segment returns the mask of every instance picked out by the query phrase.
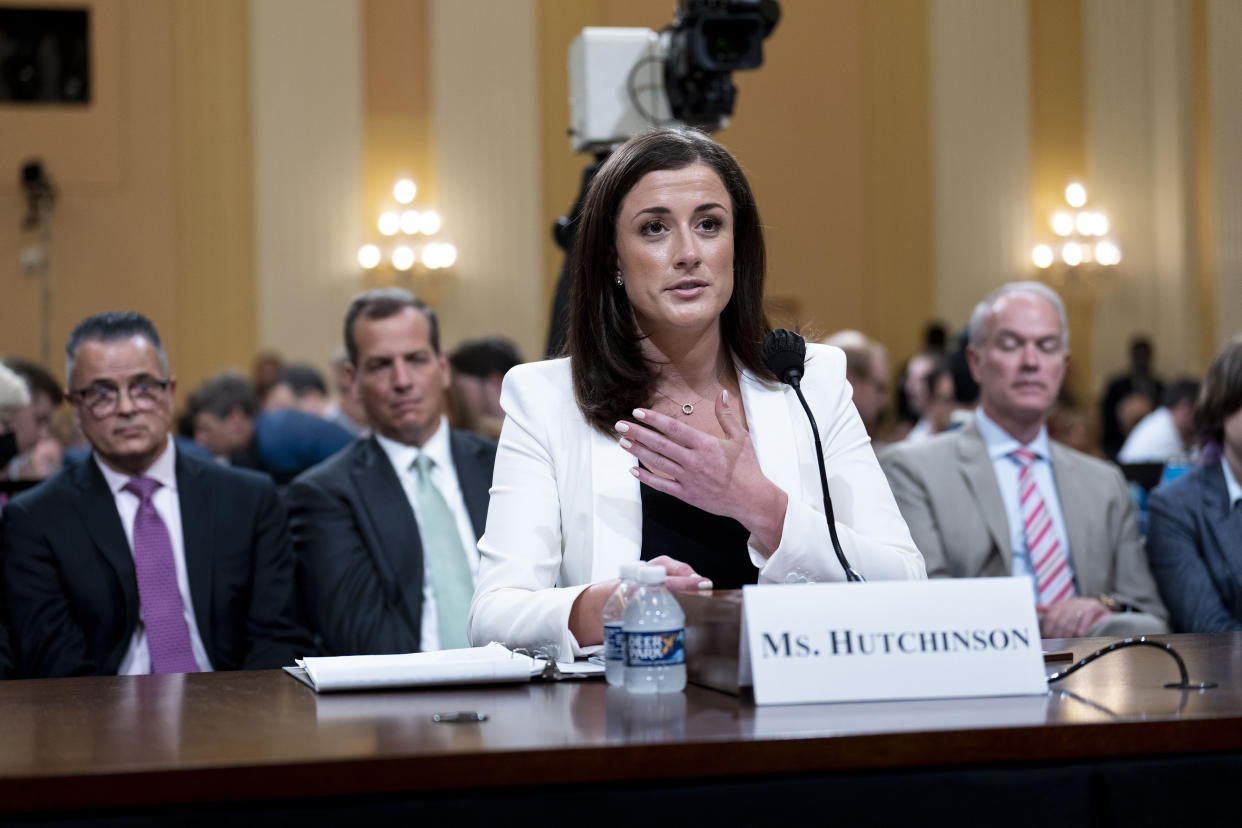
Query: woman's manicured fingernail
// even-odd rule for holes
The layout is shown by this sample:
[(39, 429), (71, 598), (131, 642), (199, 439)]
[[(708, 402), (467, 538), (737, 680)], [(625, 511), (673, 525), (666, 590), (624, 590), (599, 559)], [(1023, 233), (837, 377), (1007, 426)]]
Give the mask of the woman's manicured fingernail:
[(645, 419), (646, 413), (643, 409), (635, 409), (632, 414), (638, 419)]
[(625, 438), (621, 438), (619, 441), (619, 444), (622, 448), (627, 449), (632, 448), (633, 442)]
[(636, 467), (630, 467), (629, 471), (635, 478), (639, 478), (639, 469)]
[(713, 588), (712, 580), (704, 579), (697, 584), (697, 588), (700, 590), (709, 590)]
[(629, 432), (629, 425), (623, 421), (619, 421), (615, 424), (614, 428), (617, 432), (624, 433)]

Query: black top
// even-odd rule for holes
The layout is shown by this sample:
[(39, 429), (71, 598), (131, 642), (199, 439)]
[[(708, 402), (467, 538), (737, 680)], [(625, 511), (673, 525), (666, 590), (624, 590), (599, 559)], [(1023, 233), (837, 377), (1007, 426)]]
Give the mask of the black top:
[(757, 584), (758, 570), (751, 562), (747, 546), (750, 532), (735, 519), (712, 514), (645, 485), (640, 486), (642, 506), (642, 539), (641, 558), (645, 561), (665, 555), (688, 564), (699, 574), (710, 579), (715, 589), (736, 589), (745, 584)]

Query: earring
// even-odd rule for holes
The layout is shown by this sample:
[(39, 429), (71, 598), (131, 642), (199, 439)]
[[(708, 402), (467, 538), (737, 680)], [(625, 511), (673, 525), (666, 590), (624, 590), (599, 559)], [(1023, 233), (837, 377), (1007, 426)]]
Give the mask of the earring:
[(621, 271), (618, 269), (616, 272), (615, 281), (616, 286), (622, 286), (624, 283), (624, 279)]

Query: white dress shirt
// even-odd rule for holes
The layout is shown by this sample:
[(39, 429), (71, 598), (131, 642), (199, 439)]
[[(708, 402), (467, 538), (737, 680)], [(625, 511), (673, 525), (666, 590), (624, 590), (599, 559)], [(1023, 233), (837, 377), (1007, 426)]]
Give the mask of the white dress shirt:
[(1226, 458), (1222, 455), (1220, 462), (1225, 480), (1229, 505), (1231, 509), (1237, 505), (1239, 501), (1242, 501), (1242, 486), (1233, 474)]
[(1185, 453), (1185, 446), (1174, 422), (1170, 409), (1162, 406), (1149, 413), (1134, 426), (1118, 454), (1117, 459), (1119, 463), (1164, 463), (1175, 457)]
[[(443, 496), (454, 517), (473, 579), (477, 577), (479, 558), (475, 534), (461, 491), (451, 453), (449, 436), (450, 428), (446, 417), (442, 417), (439, 425), (433, 435), (421, 449), (389, 439), (377, 432), (374, 436), (388, 457), (401, 483), (421, 530), (422, 525), (417, 498), (417, 471), (411, 467), (421, 452), (427, 454), (433, 462), (431, 473), (432, 482)], [(424, 574), (420, 634), (420, 649), (426, 652), (440, 649), (434, 586), (428, 556), (423, 555)]]
[(1027, 547), (1021, 505), (1019, 499), (1018, 478), (1021, 466), (1011, 454), (1019, 448), (1027, 448), (1036, 455), (1032, 470), (1037, 490), (1044, 500), (1052, 521), (1052, 530), (1060, 540), (1071, 579), (1074, 575), (1064, 518), (1050, 460), (1050, 447), (1046, 427), (1042, 427), (1035, 439), (1025, 446), (990, 419), (980, 407), (976, 412), (976, 426), (983, 439), (993, 466), (1004, 505), (1009, 528), (1012, 553), (1012, 575), (1029, 577), (1038, 602), (1038, 593), (1031, 560)]
[[(213, 671), (198, 629), (189, 585), (175, 466), (175, 445), (170, 435), (164, 451), (142, 476), (152, 478), (161, 484), (152, 495), (152, 504), (167, 528), (172, 548), (183, 616), (187, 624), (194, 660), (201, 671)], [(113, 496), (132, 555), (134, 524), (140, 501), (137, 495), (123, 489), (132, 477), (111, 469), (96, 453), (95, 460), (102, 473)], [(128, 649), (118, 669), (118, 675), (150, 674), (150, 655), (140, 606), (139, 618)]]

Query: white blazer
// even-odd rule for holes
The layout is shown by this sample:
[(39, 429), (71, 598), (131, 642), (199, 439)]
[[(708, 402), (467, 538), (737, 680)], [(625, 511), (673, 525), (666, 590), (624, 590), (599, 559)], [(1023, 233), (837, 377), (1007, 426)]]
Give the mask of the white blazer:
[[(640, 484), (628, 471), (636, 462), (612, 437), (589, 426), (575, 402), (569, 358), (516, 366), (504, 379), (501, 401), (506, 416), (498, 448), (485, 533), (479, 542), (480, 564), (468, 627), (474, 645), (497, 641), (514, 648), (557, 644), (562, 658), (595, 650), (580, 647), (567, 628), (572, 603), (587, 585), (617, 577), (621, 563), (640, 559), (642, 527)], [(845, 378), (843, 351), (827, 346), (809, 345), (803, 388), (820, 430), (839, 539), (848, 561), (868, 580), (926, 578), (925, 568), (870, 445)], [(780, 547), (770, 552), (752, 536), (748, 546), (761, 583), (790, 583), (846, 579), (830, 543), (810, 426), (793, 389), (741, 373), (741, 399), (761, 470), (789, 496)]]

